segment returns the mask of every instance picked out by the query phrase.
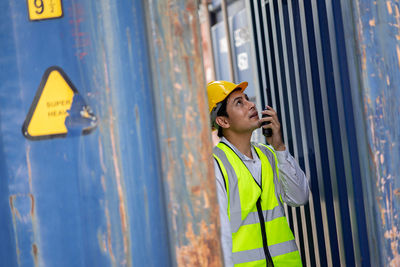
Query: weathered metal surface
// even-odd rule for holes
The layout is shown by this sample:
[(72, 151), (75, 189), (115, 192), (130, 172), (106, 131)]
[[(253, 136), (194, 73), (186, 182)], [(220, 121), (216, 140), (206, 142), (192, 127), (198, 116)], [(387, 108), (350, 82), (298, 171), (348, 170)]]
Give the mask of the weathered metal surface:
[[(142, 1), (132, 1), (121, 3), (115, 1), (63, 0), (63, 16), (55, 19), (38, 21), (28, 21), (27, 1), (1, 1), (0, 6), (3, 15), (0, 19), (0, 135), (0, 266), (169, 266), (170, 262), (167, 224), (162, 187), (155, 118), (148, 59), (144, 12)], [(98, 118), (98, 128), (87, 136), (72, 136), (67, 134), (64, 138), (36, 141), (26, 140), (20, 130), (45, 70), (51, 66), (58, 66), (64, 70)], [(38, 0), (35, 5), (46, 2)]]
[(180, 266), (221, 266), (221, 253), (219, 235), (218, 205), (216, 200), (215, 181), (211, 156), (211, 149), (210, 126), (207, 111), (206, 95), (202, 61), (201, 44), (197, 11), (197, 1), (192, 0), (156, 1), (147, 1), (148, 23), (152, 62), (154, 94), (158, 121), (157, 130), (159, 135), (162, 164), (170, 227), (170, 243), (175, 255), (172, 262)]
[(356, 63), (359, 67), (360, 88), (357, 97), (363, 109), (358, 111), (363, 114), (363, 123), (366, 129), (366, 141), (370, 163), (367, 171), (371, 173), (372, 181), (365, 181), (372, 187), (367, 189), (369, 201), (372, 205), (368, 207), (373, 217), (376, 232), (373, 241), (379, 250), (381, 266), (400, 266), (400, 219), (398, 215), (400, 207), (400, 170), (399, 166), (400, 158), (400, 76), (400, 16), (399, 1), (384, 1), (358, 0), (353, 2), (353, 13), (355, 24), (354, 42), (358, 57)]

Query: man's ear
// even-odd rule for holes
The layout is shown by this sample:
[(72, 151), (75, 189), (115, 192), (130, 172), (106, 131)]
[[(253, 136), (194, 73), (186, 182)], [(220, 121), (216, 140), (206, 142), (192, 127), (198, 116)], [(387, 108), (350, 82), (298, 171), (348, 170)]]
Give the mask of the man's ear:
[(223, 116), (217, 116), (215, 120), (215, 121), (220, 127), (225, 128), (225, 129), (230, 127), (229, 121), (227, 117)]

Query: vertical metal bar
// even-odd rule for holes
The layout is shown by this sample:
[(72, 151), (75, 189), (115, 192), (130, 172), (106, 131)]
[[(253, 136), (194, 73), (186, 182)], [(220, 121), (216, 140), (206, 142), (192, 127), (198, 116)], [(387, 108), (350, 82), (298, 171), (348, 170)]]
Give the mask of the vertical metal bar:
[[(291, 130), (290, 134), (292, 136), (293, 144), (294, 157), (298, 159), (297, 138), (296, 134), (293, 133), (293, 130), (297, 127), (295, 127), (293, 107), (292, 100), (292, 88), (290, 77), (290, 73), (288, 63), (288, 59), (287, 50), (288, 48), (286, 42), (286, 31), (289, 29), (285, 29), (284, 19), (284, 15), (282, 9), (282, 1), (277, 1), (279, 22), (280, 23), (281, 43), (281, 48), (283, 55), (283, 63), (285, 72), (286, 88), (282, 88), (280, 92), (281, 98), (283, 100), (283, 90), (286, 90), (288, 98), (288, 107), (282, 104), (281, 106), (283, 111), (286, 107), (290, 110), (288, 116), (290, 119), (290, 123), (292, 131)], [(299, 234), (300, 229), (297, 222), (298, 218), (297, 217), (296, 208), (290, 208), (293, 218), (293, 226), (297, 244), (300, 252), (302, 254), (304, 253), (303, 248), (303, 244), (300, 243)], [(309, 262), (309, 258), (306, 257), (306, 266)], [(289, 134), (287, 132), (287, 137)], [(286, 141), (289, 139), (285, 139)]]
[[(263, 38), (263, 34), (261, 30), (261, 18), (259, 1), (255, 0), (246, 1), (248, 8), (252, 8), (254, 16), (253, 19), (255, 22), (253, 26), (253, 29), (255, 28), (255, 35), (252, 30), (252, 39), (257, 40), (257, 44), (254, 44), (254, 46), (257, 45), (258, 49), (255, 53), (255, 55), (259, 55), (256, 61), (259, 63), (259, 68), (253, 68), (259, 72), (254, 74), (259, 74), (257, 75), (259, 83), (261, 86), (260, 91), (267, 91), (267, 79), (266, 75), (267, 67), (264, 60), (265, 58), (264, 54), (265, 52), (263, 48), (264, 46), (265, 39)], [(271, 99), (261, 99), (261, 103), (268, 103)], [(264, 98), (267, 98), (265, 94), (264, 93)], [(260, 106), (261, 110), (264, 107)]]
[[(293, 11), (292, 0), (288, 0), (289, 20), (292, 43), (293, 58), (294, 62), (296, 93), (296, 98), (298, 101), (298, 105), (299, 107), (297, 111), (299, 113), (301, 137), (303, 145), (303, 149), (305, 165), (305, 171), (309, 178), (310, 175), (309, 156), (307, 150), (308, 144), (305, 131), (305, 127), (303, 107), (303, 103), (301, 95), (301, 87), (299, 73), (299, 67), (297, 55), (296, 39), (294, 22), (293, 15)], [(313, 199), (311, 194), (309, 200), (309, 205), (311, 217), (311, 229), (307, 229), (305, 219), (305, 214), (304, 207), (301, 207), (302, 221), (303, 228), (304, 242), (306, 257), (306, 265), (311, 267), (310, 252), (310, 248), (308, 244), (308, 237), (307, 232), (311, 230), (313, 238), (315, 254), (315, 258), (319, 259), (319, 249), (317, 237), (316, 228), (314, 208)], [(320, 262), (317, 259), (316, 261), (317, 266), (320, 266)]]
[(282, 90), (282, 78), (281, 69), (280, 71), (281, 66), (279, 56), (279, 49), (277, 37), (275, 20), (274, 7), (274, 0), (269, 0), (270, 10), (271, 25), (272, 31), (273, 40), (272, 41), (274, 47), (275, 55), (273, 55), (275, 59), (275, 69), (277, 77), (278, 86), (277, 87), (274, 91), (278, 91), (280, 96), (279, 98), (280, 102), (281, 110), (276, 110), (281, 114), (282, 126), (283, 130), (284, 140), (288, 141), (288, 134), (286, 124), (287, 123), (286, 118), (286, 114), (284, 106), (284, 102)]
[(221, 10), (222, 12), (224, 25), (225, 33), (227, 47), (228, 57), (228, 64), (231, 82), (235, 82), (235, 75), (234, 68), (232, 48), (230, 32), (229, 27), (229, 18), (227, 10), (226, 1), (227, 0), (221, 0)]
[(201, 50), (199, 34), (199, 23), (197, 13), (197, 1), (193, 0), (157, 1), (151, 0), (146, 2), (147, 6), (151, 57), (153, 73), (153, 87), (156, 106), (158, 123), (157, 128), (159, 136), (160, 147), (169, 219), (170, 245), (175, 255), (173, 259), (175, 265), (184, 266), (222, 266), (220, 245), (218, 205), (215, 186), (215, 178), (211, 156), (212, 148), (203, 69), (201, 62)]
[(346, 122), (344, 111), (341, 82), (340, 81), (340, 74), (339, 69), (337, 48), (336, 43), (335, 22), (333, 16), (332, 0), (326, 0), (326, 8), (328, 23), (330, 40), (330, 44), (332, 56), (333, 72), (337, 102), (337, 108), (339, 117), (340, 133), (342, 148), (344, 167), (346, 182), (348, 203), (352, 237), (352, 241), (353, 247), (356, 266), (360, 266), (361, 262), (360, 248), (358, 242), (358, 229), (354, 198), (354, 193), (352, 177), (348, 147), (348, 141), (345, 122)]
[[(207, 50), (211, 56), (207, 57), (207, 61), (211, 63), (204, 67), (209, 67), (211, 72), (209, 77), (208, 78), (208, 73), (206, 73), (206, 81), (208, 82), (214, 80), (215, 80), (215, 63), (212, 46), (213, 48), (212, 41), (211, 28), (210, 13), (208, 7), (208, 0), (202, 0), (201, 3), (201, 7), (199, 12), (200, 20), (204, 19), (204, 30), (206, 33), (205, 40), (202, 40), (209, 45), (208, 50)], [(205, 59), (204, 61), (204, 65), (207, 65), (205, 64)], [(206, 56), (209, 54), (205, 55)]]
[[(324, 236), (326, 247), (327, 262), (328, 266), (332, 266), (332, 258), (330, 242), (328, 224), (327, 217), (328, 219), (325, 198), (325, 192), (322, 174), (323, 174), (322, 169), (321, 157), (320, 153), (319, 144), (318, 129), (317, 125), (316, 112), (314, 104), (315, 103), (313, 89), (313, 82), (311, 74), (311, 64), (309, 52), (309, 47), (307, 35), (307, 28), (305, 16), (304, 0), (300, 0), (299, 4), (301, 25), (304, 48), (307, 81), (308, 87), (308, 93), (310, 101), (309, 100), (310, 105), (309, 105), (311, 116), (311, 120), (313, 136), (316, 164), (317, 168), (318, 188), (320, 196), (320, 200), (322, 217)], [(314, 240), (318, 238), (314, 232)], [(320, 262), (317, 257), (317, 262), (321, 263)], [(318, 242), (314, 243), (318, 245)]]
[[(269, 56), (273, 56), (275, 59), (275, 66), (272, 66), (271, 62), (271, 77), (274, 70), (276, 71), (277, 79), (277, 83), (278, 83), (277, 87), (272, 89), (274, 93), (273, 98), (276, 102), (277, 96), (276, 92), (279, 92), (279, 97), (281, 110), (278, 110), (276, 104), (275, 105), (276, 110), (280, 113), (281, 117), (283, 134), (284, 136), (284, 140), (288, 140), (288, 135), (286, 122), (286, 118), (282, 88), (282, 77), (280, 68), (281, 68), (280, 64), (279, 51), (280, 47), (278, 46), (277, 33), (275, 21), (274, 6), (274, 0), (267, 0), (269, 7), (269, 12), (271, 24), (272, 35), (273, 41), (272, 39), (272, 44), (274, 48), (275, 54)], [(284, 204), (286, 215), (290, 211), (295, 218), (296, 214), (295, 211), (285, 205)], [(299, 249), (300, 249), (299, 243), (297, 237), (298, 237), (297, 224), (294, 229), (296, 238), (296, 242)], [(270, 44), (271, 40), (268, 41)]]
[[(265, 42), (267, 57), (267, 65), (269, 80), (269, 88), (266, 87), (266, 90), (270, 90), (272, 98), (272, 103), (273, 107), (277, 107), (276, 99), (277, 99), (276, 95), (275, 95), (277, 91), (276, 88), (273, 75), (274, 75), (272, 62), (271, 59), (272, 58), (271, 49), (270, 45), (272, 41), (269, 37), (269, 25), (266, 12), (266, 6), (270, 4), (269, 0), (264, 0), (259, 4), (261, 5), (262, 15), (264, 27), (264, 32)], [(260, 1), (254, 0), (257, 4)], [(265, 103), (269, 103), (267, 99), (266, 99)]]
[(345, 254), (343, 240), (341, 220), (340, 209), (340, 204), (339, 200), (337, 182), (335, 178), (336, 176), (335, 160), (334, 155), (334, 150), (332, 142), (331, 127), (328, 106), (328, 101), (326, 93), (327, 87), (326, 89), (324, 66), (323, 62), (322, 45), (320, 35), (319, 19), (318, 8), (316, 0), (312, 0), (312, 6), (314, 26), (316, 42), (318, 60), (320, 81), (322, 101), (323, 105), (323, 113), (325, 126), (326, 138), (328, 150), (328, 156), (330, 164), (331, 182), (333, 194), (334, 211), (335, 217), (337, 235), (339, 251), (340, 262), (345, 264)]
[[(254, 31), (251, 29), (255, 26), (252, 25), (252, 21), (251, 0), (246, 0), (245, 3), (246, 14), (247, 20), (247, 27), (249, 28), (251, 44), (251, 50), (250, 55), (252, 64), (251, 68), (253, 71), (253, 77), (255, 89), (256, 101), (257, 108), (258, 110), (262, 110), (263, 109), (262, 104), (262, 98), (261, 100), (262, 94), (260, 88), (260, 84), (259, 77), (262, 73), (257, 72), (256, 45), (256, 39), (254, 35)], [(261, 140), (257, 140), (260, 141), (261, 143)]]

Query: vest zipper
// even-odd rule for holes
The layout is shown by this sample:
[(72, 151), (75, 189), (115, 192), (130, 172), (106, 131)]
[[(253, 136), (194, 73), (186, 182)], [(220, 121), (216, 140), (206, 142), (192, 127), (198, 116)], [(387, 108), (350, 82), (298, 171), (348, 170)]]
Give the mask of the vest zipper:
[(265, 223), (263, 214), (261, 206), (261, 197), (257, 200), (256, 207), (257, 205), (257, 210), (260, 222), (262, 239), (263, 241), (263, 247), (266, 259), (266, 266), (268, 267), (272, 267), (274, 266), (271, 255), (270, 254), (267, 243), (267, 238), (266, 234)]

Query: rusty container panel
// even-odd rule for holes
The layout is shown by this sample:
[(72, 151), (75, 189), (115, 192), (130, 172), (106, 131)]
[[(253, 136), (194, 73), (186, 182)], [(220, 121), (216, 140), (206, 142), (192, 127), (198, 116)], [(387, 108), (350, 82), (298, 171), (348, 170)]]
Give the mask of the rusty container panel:
[(159, 138), (163, 176), (168, 207), (170, 240), (173, 263), (179, 266), (221, 266), (221, 251), (219, 237), (219, 221), (218, 204), (216, 200), (215, 180), (211, 155), (212, 148), (203, 69), (197, 1), (192, 0), (156, 1), (152, 0), (147, 2), (148, 23), (153, 76), (154, 95), (157, 114), (157, 127)]
[(377, 249), (377, 265), (386, 266), (400, 266), (400, 236), (399, 232), (400, 222), (399, 214), (400, 210), (400, 115), (400, 33), (399, 29), (400, 19), (399, 1), (384, 1), (358, 0), (353, 2), (354, 29), (354, 39), (356, 59), (355, 66), (359, 66), (359, 77), (360, 85), (359, 90), (353, 94), (359, 102), (360, 109), (358, 117), (362, 118), (357, 122), (358, 130), (365, 131), (365, 151), (364, 156), (368, 162), (365, 166), (367, 175), (366, 200), (368, 210), (367, 213), (372, 215), (370, 219), (370, 229), (373, 233), (370, 239), (370, 246)]
[[(0, 266), (169, 266), (171, 261), (161, 176), (161, 163), (158, 151), (155, 112), (160, 109), (154, 107), (151, 84), (151, 71), (149, 67), (143, 1), (128, 1), (50, 0), (6, 1), (0, 1), (0, 24)], [(192, 237), (199, 242), (208, 241), (196, 237), (200, 228), (204, 237), (216, 231), (216, 225), (194, 224)], [(197, 174), (197, 156), (188, 153), (184, 159), (191, 163)], [(200, 202), (202, 196), (208, 197), (200, 185), (192, 190)], [(55, 116), (64, 116), (58, 128), (47, 122)], [(207, 141), (209, 132), (199, 129)], [(172, 145), (181, 144), (179, 135)], [(71, 98), (64, 99), (61, 89)], [(197, 205), (189, 205), (188, 209), (197, 209)], [(63, 107), (54, 111), (46, 108)], [(41, 98), (48, 97), (42, 106)], [(198, 77), (193, 79), (197, 85)]]

